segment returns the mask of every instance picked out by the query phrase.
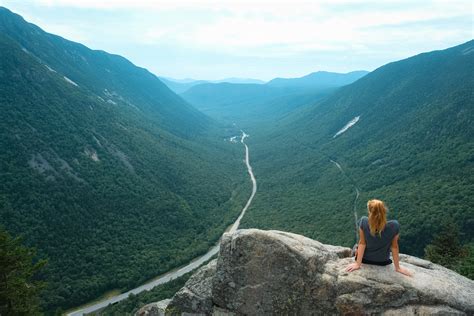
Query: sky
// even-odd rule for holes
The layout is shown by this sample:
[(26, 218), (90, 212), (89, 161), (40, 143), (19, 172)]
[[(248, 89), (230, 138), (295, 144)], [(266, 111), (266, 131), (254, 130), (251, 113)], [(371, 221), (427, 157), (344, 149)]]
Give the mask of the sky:
[(137, 65), (148, 69), (159, 76), (176, 78), (217, 79), (233, 77), (267, 80), (277, 77), (299, 77), (315, 71), (347, 72), (357, 70), (373, 70), (387, 63), (428, 51), (443, 49), (463, 43), (474, 38), (473, 18), (474, 12), (472, 1), (445, 1), (385, 0), (369, 1), (347, 0), (287, 0), (188, 0), (184, 1), (146, 0), (0, 0), (0, 5), (22, 15), (26, 20), (39, 26), (46, 31), (83, 44), (93, 49), (98, 49), (124, 56)]

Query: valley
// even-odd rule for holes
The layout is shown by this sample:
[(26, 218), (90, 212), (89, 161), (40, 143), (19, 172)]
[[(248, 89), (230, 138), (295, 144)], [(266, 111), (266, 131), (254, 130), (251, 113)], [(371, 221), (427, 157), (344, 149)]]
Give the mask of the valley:
[(33, 249), (35, 260), (48, 262), (33, 278), (46, 283), (38, 300), (45, 314), (83, 315), (89, 313), (99, 313), (110, 304), (132, 300), (144, 292), (186, 277), (217, 254), (222, 234), (246, 228), (292, 232), (329, 244), (352, 247), (358, 239), (358, 219), (367, 214), (367, 199), (378, 198), (388, 203), (388, 219), (397, 219), (401, 225), (400, 252), (423, 258), (428, 247), (448, 226), (457, 229), (463, 261), (453, 269), (465, 275), (472, 275), (474, 246), (474, 39), (445, 49), (430, 51), (384, 64), (371, 71), (330, 72), (318, 71), (294, 78), (275, 78), (265, 81), (246, 77), (221, 79), (174, 79), (153, 73), (121, 56), (95, 49), (47, 32), (6, 8), (0, 7), (0, 147), (0, 228)]
[[(424, 248), (448, 221), (459, 225), (464, 244), (472, 243), (473, 205), (472, 151), (473, 139), (473, 66), (472, 50), (473, 40), (445, 50), (425, 53), (385, 65), (366, 75), (355, 82), (317, 97), (308, 98), (291, 95), (287, 112), (278, 112), (279, 106), (275, 99), (254, 97), (250, 87), (197, 85), (185, 92), (185, 98), (211, 117), (232, 120), (242, 125), (253, 135), (250, 144), (258, 149), (254, 151), (254, 167), (259, 178), (260, 189), (249, 215), (243, 219), (242, 227), (248, 228), (277, 229), (299, 233), (324, 242), (331, 242), (351, 246), (354, 242), (354, 219), (365, 214), (367, 199), (378, 197), (386, 201), (390, 209), (389, 217), (398, 219), (405, 224), (401, 237), (402, 251), (419, 256), (423, 255)], [(269, 87), (253, 86), (252, 91), (260, 91)], [(200, 101), (212, 106), (200, 107)], [(435, 68), (438, 72), (435, 79), (432, 74)], [(274, 108), (271, 115), (262, 114)]]

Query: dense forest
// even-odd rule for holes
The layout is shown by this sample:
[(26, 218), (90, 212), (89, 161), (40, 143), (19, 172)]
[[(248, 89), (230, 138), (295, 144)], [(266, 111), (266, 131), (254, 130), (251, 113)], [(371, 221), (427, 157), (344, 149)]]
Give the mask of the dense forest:
[(36, 278), (38, 272), (48, 262), (44, 260), (36, 260), (36, 256), (35, 249), (26, 247), (22, 243), (20, 238), (14, 238), (0, 226), (0, 314), (8, 316), (13, 315), (41, 315), (40, 306), (39, 293), (44, 288), (45, 284)]
[(153, 75), (118, 56), (96, 51), (47, 33), (5, 9), (0, 9), (0, 105), (2, 112), (0, 127), (0, 175), (0, 223), (14, 236), (24, 236), (25, 245), (37, 247), (37, 256), (50, 262), (39, 272), (39, 278), (48, 284), (42, 295), (41, 304), (46, 311), (75, 306), (97, 297), (110, 290), (125, 290), (178, 266), (203, 253), (216, 242), (224, 230), (237, 216), (251, 187), (242, 162), (244, 151), (242, 145), (225, 141), (231, 136), (238, 135), (241, 131), (220, 125), (197, 111), (172, 92)]
[(462, 245), (460, 241), (460, 236), (459, 227), (451, 221), (447, 221), (438, 234), (434, 237), (432, 242), (425, 248), (425, 258), (430, 261), (444, 266), (459, 273), (460, 274), (474, 280), (474, 244), (472, 243), (468, 245)]
[(186, 282), (194, 272), (190, 272), (167, 283), (155, 287), (149, 291), (145, 291), (136, 295), (132, 294), (126, 299), (115, 304), (109, 306), (98, 312), (89, 314), (90, 315), (110, 316), (121, 315), (134, 315), (137, 310), (150, 303), (157, 302), (162, 300), (171, 298), (175, 293), (183, 287)]

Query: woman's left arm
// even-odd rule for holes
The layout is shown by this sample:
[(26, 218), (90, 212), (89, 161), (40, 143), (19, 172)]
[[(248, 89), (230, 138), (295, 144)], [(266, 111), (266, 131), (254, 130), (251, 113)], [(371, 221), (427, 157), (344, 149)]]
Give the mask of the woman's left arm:
[(391, 244), (391, 248), (393, 260), (394, 261), (395, 271), (408, 276), (412, 276), (412, 273), (407, 269), (400, 266), (399, 255), (399, 248), (398, 243), (399, 235), (397, 234), (393, 239)]

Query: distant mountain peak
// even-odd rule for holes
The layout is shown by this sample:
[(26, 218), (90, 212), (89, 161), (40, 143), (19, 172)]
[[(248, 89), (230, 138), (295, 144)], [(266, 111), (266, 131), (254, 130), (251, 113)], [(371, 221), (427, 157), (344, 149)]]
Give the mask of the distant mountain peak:
[(176, 79), (167, 77), (160, 77), (160, 80), (168, 86), (172, 90), (176, 93), (180, 94), (186, 92), (191, 88), (197, 85), (202, 84), (216, 84), (220, 83), (241, 84), (264, 84), (265, 82), (257, 79), (245, 78), (238, 78), (234, 77), (216, 80), (201, 80), (189, 78), (180, 79)]
[(316, 71), (302, 77), (294, 78), (276, 78), (268, 82), (267, 85), (278, 87), (291, 87), (312, 88), (310, 87), (326, 88), (337, 87), (349, 84), (361, 78), (370, 72), (362, 70), (347, 72), (349, 73), (340, 73), (325, 71)]

